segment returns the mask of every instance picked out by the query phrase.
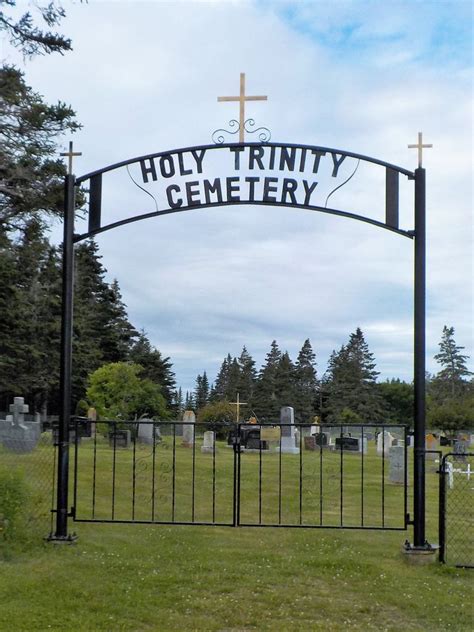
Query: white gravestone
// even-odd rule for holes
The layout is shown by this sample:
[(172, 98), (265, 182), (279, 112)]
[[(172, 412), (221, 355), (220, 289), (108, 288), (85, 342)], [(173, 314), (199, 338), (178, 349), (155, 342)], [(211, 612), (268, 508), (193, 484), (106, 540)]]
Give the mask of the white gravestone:
[(368, 450), (368, 440), (365, 436), (360, 439), (359, 440), (359, 452), (362, 452), (363, 454), (367, 454)]
[(201, 452), (205, 454), (212, 454), (216, 452), (215, 445), (215, 435), (213, 431), (204, 432), (203, 444), (201, 447)]
[(28, 413), (29, 409), (28, 405), (24, 404), (24, 397), (15, 397), (14, 402), (9, 408), (12, 415), (7, 417), (5, 423), (7, 424), (6, 431), (3, 437), (3, 443), (5, 447), (15, 452), (21, 453), (30, 452), (36, 447), (41, 435), (41, 423), (37, 421), (26, 422), (23, 414)]
[(281, 441), (279, 449), (281, 453), (296, 454), (300, 454), (300, 448), (296, 446), (296, 429), (294, 425), (294, 409), (288, 406), (286, 407), (282, 407), (280, 413), (280, 424), (287, 424), (281, 426)]
[(384, 430), (384, 431), (378, 434), (377, 441), (377, 455), (382, 456), (389, 456), (389, 451), (393, 444), (394, 438), (392, 434), (388, 431)]
[(389, 481), (390, 483), (402, 485), (405, 481), (405, 450), (403, 446), (392, 446), (389, 451)]
[(193, 447), (195, 440), (195, 420), (196, 420), (194, 411), (185, 411), (183, 415), (183, 427), (182, 442), (182, 446), (187, 447)]
[(138, 440), (140, 443), (151, 444), (151, 446), (154, 442), (154, 436), (155, 436), (153, 420), (144, 418), (140, 420), (138, 427)]

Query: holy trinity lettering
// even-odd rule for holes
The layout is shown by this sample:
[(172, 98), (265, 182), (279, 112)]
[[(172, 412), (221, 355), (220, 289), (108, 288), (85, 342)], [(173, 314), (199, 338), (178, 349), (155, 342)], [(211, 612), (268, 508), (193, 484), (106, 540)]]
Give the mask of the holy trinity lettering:
[[(279, 145), (236, 145), (228, 147), (216, 147), (220, 152), (228, 150), (232, 166), (228, 165), (235, 174), (224, 177), (194, 179), (183, 181), (178, 179), (203, 173), (206, 153), (211, 148), (193, 149), (140, 159), (141, 172), (144, 184), (155, 181), (175, 179), (176, 181), (167, 185), (164, 192), (170, 209), (205, 205), (240, 202), (311, 206), (316, 204), (311, 200), (318, 183), (310, 177), (319, 172), (324, 159), (331, 159), (325, 170), (335, 179), (338, 175), (339, 169), (346, 156), (332, 151), (325, 151), (317, 148)], [(276, 173), (275, 176), (267, 175), (246, 175), (253, 171)], [(294, 172), (295, 178), (281, 177), (281, 173)], [(225, 160), (219, 163), (224, 168)]]

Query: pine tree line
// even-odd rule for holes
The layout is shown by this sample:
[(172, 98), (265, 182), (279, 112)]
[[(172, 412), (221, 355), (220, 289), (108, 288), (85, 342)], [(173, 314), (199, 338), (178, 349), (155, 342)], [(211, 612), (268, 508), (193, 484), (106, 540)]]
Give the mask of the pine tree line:
[[(295, 410), (295, 421), (309, 424), (316, 416), (324, 422), (361, 423), (411, 423), (413, 418), (413, 384), (394, 379), (379, 383), (375, 360), (360, 328), (349, 336), (347, 344), (331, 354), (326, 371), (319, 378), (316, 368), (316, 357), (309, 339), (306, 339), (294, 363), (286, 351), (282, 352), (274, 339), (259, 372), (245, 345), (239, 357), (233, 357), (229, 354), (224, 358), (214, 383), (210, 387), (206, 372), (198, 376), (193, 394), (187, 392), (184, 407), (198, 411), (217, 402), (234, 402), (238, 392), (241, 402), (245, 402), (243, 418), (255, 416), (262, 422), (278, 420), (281, 406), (292, 406)], [(434, 358), (443, 366), (438, 375), (428, 379), (429, 420), (436, 426), (465, 428), (473, 426), (473, 383), (466, 380), (471, 374), (465, 365), (468, 358), (454, 340), (454, 328), (444, 326), (439, 352)]]
[[(0, 409), (4, 410), (13, 396), (20, 395), (26, 398), (33, 410), (54, 413), (58, 411), (61, 310), (61, 251), (48, 242), (42, 223), (35, 217), (24, 224), (22, 231), (14, 235), (0, 228), (0, 285), (5, 290), (0, 293)], [(87, 241), (76, 246), (75, 266), (73, 353), (72, 389), (73, 407), (85, 396), (90, 374), (104, 364), (124, 361), (137, 363), (143, 367), (142, 376), (158, 384), (170, 410), (176, 407), (176, 384), (171, 361), (152, 346), (144, 332), (138, 332), (129, 320), (117, 280), (107, 283), (97, 244), (93, 241)]]
[(335, 421), (345, 416), (350, 420), (367, 420), (367, 416), (379, 419), (386, 414), (376, 382), (378, 374), (375, 370), (375, 363), (361, 330), (357, 329), (350, 337), (348, 344), (332, 354), (323, 380), (318, 378), (316, 356), (309, 339), (305, 340), (294, 363), (287, 351), (282, 352), (276, 340), (272, 342), (263, 364), (258, 373), (252, 357), (244, 345), (240, 357), (233, 357), (229, 354), (224, 358), (213, 385), (209, 387), (206, 373), (197, 376), (194, 394), (187, 394), (186, 405), (198, 410), (207, 404), (220, 401), (234, 402), (237, 393), (246, 406), (247, 416), (254, 415), (261, 421), (278, 419), (281, 406), (292, 406), (295, 410), (295, 419), (303, 423), (312, 422), (316, 415), (326, 421)]

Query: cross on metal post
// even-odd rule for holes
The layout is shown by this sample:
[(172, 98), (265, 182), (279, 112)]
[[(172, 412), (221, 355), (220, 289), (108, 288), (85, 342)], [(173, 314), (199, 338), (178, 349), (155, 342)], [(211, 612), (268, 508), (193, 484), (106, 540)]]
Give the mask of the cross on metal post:
[(72, 175), (73, 157), (76, 156), (82, 156), (82, 152), (74, 152), (73, 149), (73, 143), (71, 140), (69, 143), (69, 151), (67, 152), (60, 153), (60, 156), (67, 157), (68, 157), (68, 175)]
[(237, 393), (236, 402), (230, 402), (230, 404), (235, 405), (236, 405), (237, 409), (236, 410), (236, 422), (239, 423), (240, 415), (240, 406), (243, 406), (248, 404), (245, 402), (241, 402), (239, 393)]
[(418, 132), (418, 143), (416, 144), (410, 144), (409, 143), (408, 148), (417, 148), (418, 150), (418, 167), (422, 168), (422, 152), (423, 148), (431, 148), (434, 146), (431, 144), (423, 144), (422, 139), (422, 132)]
[(244, 126), (245, 122), (245, 101), (266, 101), (268, 96), (245, 96), (245, 73), (240, 73), (240, 95), (238, 96), (227, 97), (225, 96), (217, 98), (219, 103), (220, 102), (238, 101), (240, 103), (239, 116), (239, 142), (244, 143), (244, 134), (245, 130)]

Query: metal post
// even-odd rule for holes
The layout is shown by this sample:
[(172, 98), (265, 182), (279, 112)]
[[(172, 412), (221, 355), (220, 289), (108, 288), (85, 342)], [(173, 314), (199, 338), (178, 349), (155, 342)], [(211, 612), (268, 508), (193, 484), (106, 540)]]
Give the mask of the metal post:
[(72, 355), (73, 296), (74, 272), (74, 247), (73, 240), (74, 230), (75, 176), (70, 174), (65, 177), (64, 228), (63, 232), (62, 295), (61, 334), (60, 379), (60, 413), (58, 433), (57, 501), (56, 510), (56, 532), (50, 536), (49, 540), (70, 542), (74, 539), (68, 533), (68, 513), (69, 445), (69, 423), (71, 416), (71, 389)]
[(426, 237), (425, 170), (420, 167), (415, 170), (415, 233), (414, 246), (415, 250), (414, 263), (414, 517), (413, 521), (414, 529), (414, 547), (418, 548), (428, 546), (425, 537), (425, 395), (425, 361), (426, 345), (425, 341), (426, 299)]
[(443, 459), (440, 454), (439, 483), (439, 522), (438, 526), (439, 532), (439, 560), (442, 564), (446, 562), (446, 455)]

